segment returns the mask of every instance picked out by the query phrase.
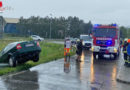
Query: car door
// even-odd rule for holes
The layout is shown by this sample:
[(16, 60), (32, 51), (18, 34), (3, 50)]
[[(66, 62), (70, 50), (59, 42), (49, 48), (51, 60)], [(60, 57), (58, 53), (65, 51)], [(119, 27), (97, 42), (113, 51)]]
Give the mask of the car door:
[(7, 62), (8, 60), (8, 56), (10, 52), (10, 51), (12, 48), (13, 46), (14, 48), (14, 44), (10, 44), (8, 45), (1, 51), (0, 56), (0, 62)]
[(8, 47), (8, 46), (4, 48), (0, 53), (0, 62), (4, 62), (4, 60), (6, 57), (5, 56), (5, 52)]
[(0, 59), (1, 59), (4, 52), (3, 50), (5, 49), (1, 50), (0, 53)]

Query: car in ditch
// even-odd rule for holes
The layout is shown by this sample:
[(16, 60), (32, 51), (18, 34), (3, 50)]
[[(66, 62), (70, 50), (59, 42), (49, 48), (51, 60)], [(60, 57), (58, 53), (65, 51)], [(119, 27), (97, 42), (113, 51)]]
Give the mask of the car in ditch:
[(0, 62), (5, 63), (10, 63), (8, 64), (12, 67), (14, 67), (18, 64), (21, 64), (26, 62), (30, 60), (35, 61), (33, 62), (37, 62), (39, 59), (39, 55), (41, 51), (41, 49), (39, 43), (40, 42), (34, 41), (22, 41), (18, 42), (14, 42), (7, 45), (0, 53)]

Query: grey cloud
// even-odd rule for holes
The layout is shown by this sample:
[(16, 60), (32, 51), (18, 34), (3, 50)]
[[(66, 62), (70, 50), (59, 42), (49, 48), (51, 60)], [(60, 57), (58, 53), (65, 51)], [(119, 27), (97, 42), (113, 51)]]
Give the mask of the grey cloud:
[(51, 13), (56, 17), (63, 16), (67, 17), (68, 16), (77, 16), (82, 19), (86, 21), (87, 22), (90, 20), (95, 23), (109, 23), (116, 22), (120, 24), (120, 25), (124, 25), (126, 26), (130, 25), (130, 17), (129, 19), (130, 14), (129, 9), (130, 11), (130, 0), (5, 0), (5, 5), (9, 5), (13, 7), (14, 7), (14, 11), (7, 11), (3, 13), (4, 16), (9, 17), (18, 17), (22, 16), (27, 17), (34, 15), (36, 16), (38, 15), (43, 17), (48, 15)]

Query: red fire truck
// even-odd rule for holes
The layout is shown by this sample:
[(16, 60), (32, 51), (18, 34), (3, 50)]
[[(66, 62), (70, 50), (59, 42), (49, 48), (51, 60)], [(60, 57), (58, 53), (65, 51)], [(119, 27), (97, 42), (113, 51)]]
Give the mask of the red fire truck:
[(115, 24), (107, 25), (95, 24), (93, 27), (93, 36), (92, 34), (93, 38), (93, 46), (92, 48), (94, 59), (97, 59), (97, 55), (98, 57), (99, 58), (106, 54), (106, 55), (110, 55), (110, 57), (113, 57), (111, 58), (116, 59), (117, 56), (119, 56), (120, 50), (120, 32), (118, 26)]

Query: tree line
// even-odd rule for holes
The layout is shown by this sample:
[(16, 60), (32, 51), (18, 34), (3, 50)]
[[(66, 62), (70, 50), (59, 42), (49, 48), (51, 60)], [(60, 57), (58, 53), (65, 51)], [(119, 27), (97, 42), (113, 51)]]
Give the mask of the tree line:
[[(72, 37), (77, 38), (81, 35), (79, 34), (90, 34), (92, 33), (92, 29), (93, 25), (92, 25), (91, 21), (90, 21), (86, 23), (82, 20), (77, 17), (74, 17), (70, 16), (66, 18), (64, 17), (54, 18), (48, 17), (48, 16), (43, 18), (38, 16), (37, 17), (33, 16), (30, 16), (32, 17), (26, 19), (26, 18), (21, 17), (19, 23), (17, 23), (16, 28), (21, 33), (18, 33), (22, 36), (26, 36), (35, 35), (33, 34), (38, 35), (45, 38), (50, 38), (50, 37), (54, 39), (62, 39), (69, 36)], [(120, 29), (120, 37), (124, 39), (125, 38), (130, 38), (130, 28), (127, 28), (123, 26), (121, 26)]]
[(120, 35), (122, 39), (126, 38), (130, 38), (130, 28), (129, 28), (122, 26), (120, 28)]
[(19, 30), (22, 37), (23, 36), (28, 36), (33, 34), (38, 35), (45, 38), (50, 38), (50, 37), (55, 39), (58, 38), (62, 38), (62, 39), (66, 37), (72, 37), (76, 38), (76, 37), (78, 38), (80, 34), (90, 34), (92, 29), (92, 24), (90, 20), (88, 23), (86, 23), (82, 20), (77, 17), (71, 17), (71, 16), (67, 18), (63, 17), (55, 18), (57, 17), (53, 18), (49, 17), (48, 16), (43, 18), (38, 16), (37, 17), (31, 16), (30, 18), (26, 19), (22, 17), (21, 17), (19, 22), (16, 26), (17, 30)]

